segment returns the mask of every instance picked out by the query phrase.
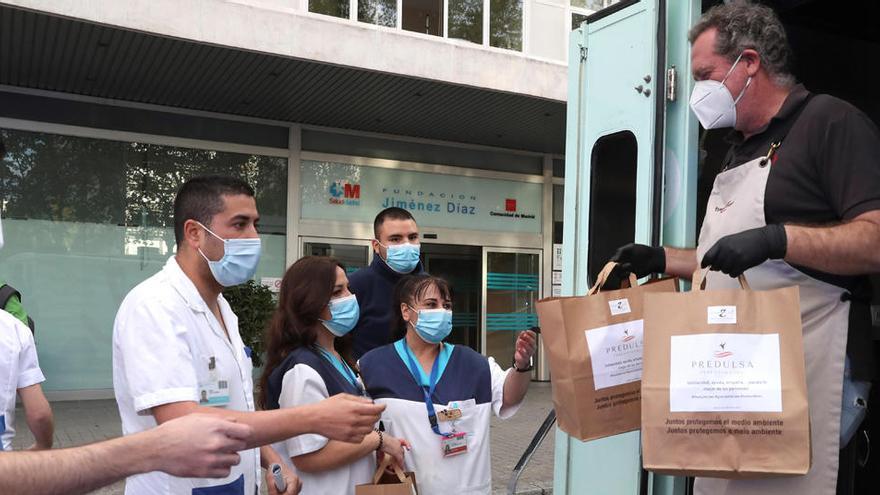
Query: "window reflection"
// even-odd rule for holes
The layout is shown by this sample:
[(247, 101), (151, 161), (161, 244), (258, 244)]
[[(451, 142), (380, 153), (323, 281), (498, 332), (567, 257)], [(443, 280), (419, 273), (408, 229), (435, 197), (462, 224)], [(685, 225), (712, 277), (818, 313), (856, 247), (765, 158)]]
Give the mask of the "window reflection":
[(350, 5), (348, 0), (309, 0), (309, 12), (347, 19), (350, 17)]
[(483, 30), (483, 0), (449, 0), (448, 5), (449, 12), (448, 15), (449, 20), (448, 35), (449, 38), (460, 39), (470, 41), (474, 43), (482, 44)]
[(358, 0), (358, 21), (388, 27), (396, 27), (397, 23), (397, 4), (396, 0)]
[(191, 176), (210, 174), (232, 175), (244, 179), (254, 187), (261, 218), (263, 253), (256, 277), (281, 277), (285, 268), (287, 158), (191, 149), (134, 142), (124, 142), (0, 129), (7, 153), (0, 165), (0, 189), (5, 245), (0, 252), (0, 277), (21, 291), (28, 311), (38, 324), (38, 350), (42, 368), (47, 377), (46, 388), (52, 390), (103, 389), (112, 387), (111, 345), (113, 321), (121, 300), (130, 289), (161, 269), (175, 249), (173, 226), (173, 199), (179, 187)]
[(522, 50), (522, 25), (523, 21), (522, 0), (490, 0), (490, 45), (494, 47), (520, 51)]

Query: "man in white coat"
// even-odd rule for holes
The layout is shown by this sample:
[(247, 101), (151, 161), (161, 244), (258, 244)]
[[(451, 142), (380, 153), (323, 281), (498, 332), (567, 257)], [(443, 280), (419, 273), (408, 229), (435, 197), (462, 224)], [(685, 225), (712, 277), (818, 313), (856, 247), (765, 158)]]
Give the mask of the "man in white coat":
[[(231, 177), (209, 176), (190, 179), (181, 188), (174, 202), (174, 225), (178, 251), (158, 273), (132, 289), (119, 307), (113, 331), (113, 379), (124, 435), (148, 430), (173, 418), (196, 412), (220, 415), (251, 426), (254, 432), (246, 450), (240, 451), (241, 461), (224, 480), (180, 478), (157, 472), (130, 477), (126, 484), (126, 495), (219, 494), (254, 495), (260, 487), (260, 467), (282, 462), (270, 447), (256, 448), (305, 433), (316, 433), (335, 440), (359, 442), (372, 430), (383, 408), (361, 397), (339, 395), (308, 406), (255, 412), (251, 360), (239, 334), (237, 318), (220, 292), (226, 287), (243, 283), (254, 277), (261, 250), (257, 227), (259, 218), (253, 189), (245, 182)], [(299, 481), (291, 472), (285, 472), (288, 488), (284, 495), (298, 493)], [(275, 494), (274, 483), (267, 483), (270, 494)]]

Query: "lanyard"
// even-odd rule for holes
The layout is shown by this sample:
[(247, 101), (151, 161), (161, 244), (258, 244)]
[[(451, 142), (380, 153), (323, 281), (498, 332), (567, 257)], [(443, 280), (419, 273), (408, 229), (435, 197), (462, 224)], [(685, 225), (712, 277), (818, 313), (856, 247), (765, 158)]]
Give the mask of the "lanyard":
[(422, 389), (428, 417), (432, 430), (438, 435), (446, 437), (448, 435), (440, 431), (435, 409), (432, 399), (438, 380), (440, 355), (438, 354), (433, 363), (428, 386), (423, 385), (420, 381), (420, 371), (411, 351), (404, 341), (404, 348), (406, 352), (408, 368), (417, 384)]
[(320, 346), (316, 346), (323, 357), (329, 361), (347, 380), (357, 391), (359, 395), (364, 395), (364, 391), (350, 367), (345, 363), (341, 361), (322, 347)]

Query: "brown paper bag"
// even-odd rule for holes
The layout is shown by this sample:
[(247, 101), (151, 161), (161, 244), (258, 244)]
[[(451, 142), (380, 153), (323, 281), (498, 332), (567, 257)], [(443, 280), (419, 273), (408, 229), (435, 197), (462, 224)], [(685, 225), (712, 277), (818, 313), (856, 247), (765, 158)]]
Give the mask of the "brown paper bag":
[(645, 295), (645, 346), (642, 388), (642, 447), (644, 469), (665, 474), (730, 478), (748, 478), (806, 474), (811, 464), (810, 431), (798, 287), (752, 292), (743, 277), (739, 279), (744, 290), (701, 291), (702, 273), (696, 273), (693, 291), (679, 294), (655, 293)]
[(559, 427), (568, 434), (581, 440), (596, 439), (639, 429), (640, 421), (640, 383), (642, 364), (642, 297), (645, 292), (671, 292), (677, 290), (677, 280), (664, 279), (638, 286), (634, 274), (629, 277), (629, 288), (605, 292), (600, 289), (616, 264), (610, 262), (600, 273), (594, 286), (586, 296), (542, 299), (536, 306), (545, 348), (549, 360), (553, 399)]
[[(415, 474), (409, 471), (404, 472), (395, 464), (390, 456), (385, 455), (379, 464), (375, 473), (371, 484), (364, 484), (355, 486), (355, 495), (418, 495), (418, 491), (416, 483)], [(390, 466), (394, 469), (394, 475), (390, 475), (384, 471)]]

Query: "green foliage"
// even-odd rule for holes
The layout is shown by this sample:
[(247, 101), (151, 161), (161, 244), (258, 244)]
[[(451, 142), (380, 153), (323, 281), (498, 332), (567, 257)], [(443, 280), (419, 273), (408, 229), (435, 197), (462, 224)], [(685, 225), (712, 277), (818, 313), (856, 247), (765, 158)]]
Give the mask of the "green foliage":
[(223, 291), (223, 295), (229, 303), (233, 311), (238, 316), (239, 330), (244, 344), (252, 349), (252, 358), (254, 366), (258, 367), (262, 365), (262, 355), (264, 351), (264, 334), (277, 304), (273, 293), (267, 287), (250, 280), (244, 284), (227, 288)]
[(482, 34), (483, 4), (482, 0), (450, 0), (448, 14), (448, 38), (461, 39), (473, 42), (473, 43), (482, 44)]
[(395, 27), (397, 18), (397, 5), (396, 0), (358, 0), (358, 21), (389, 27)]
[[(173, 226), (173, 202), (180, 185), (193, 176), (212, 174), (232, 176), (245, 180), (255, 189), (257, 206), (263, 218), (263, 233), (283, 232), (283, 222), (286, 212), (287, 163), (284, 158), (174, 147), (134, 142), (123, 142), (12, 130), (0, 130), (0, 137), (7, 147), (7, 154), (0, 162), (0, 191), (4, 191), (4, 215), (9, 218), (95, 223), (134, 227), (167, 229)], [(169, 239), (168, 251), (173, 251), (173, 239)], [(266, 219), (274, 220), (275, 225), (267, 224)]]
[(523, 4), (522, 0), (490, 0), (490, 45), (494, 47), (520, 51), (522, 50), (522, 38)]

